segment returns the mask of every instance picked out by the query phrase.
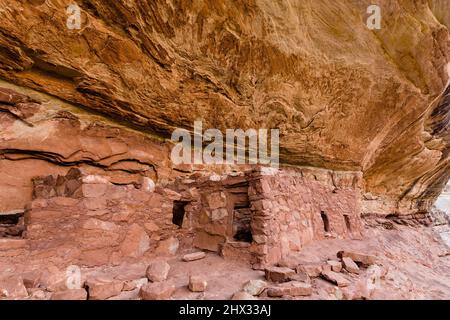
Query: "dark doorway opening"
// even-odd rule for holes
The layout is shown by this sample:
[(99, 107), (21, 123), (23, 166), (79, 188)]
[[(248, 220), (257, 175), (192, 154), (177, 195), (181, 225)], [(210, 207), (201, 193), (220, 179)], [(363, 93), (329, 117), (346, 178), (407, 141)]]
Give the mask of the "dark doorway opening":
[(7, 238), (21, 238), (25, 228), (24, 224), (23, 211), (13, 211), (9, 212), (0, 212), (0, 237)]
[(351, 226), (350, 219), (348, 215), (344, 215), (344, 218), (346, 226), (348, 231), (351, 231)]
[(238, 241), (247, 242), (251, 243), (253, 241), (251, 229), (251, 210), (247, 207), (235, 206), (233, 212), (233, 238)]
[(323, 223), (324, 230), (325, 232), (329, 232), (330, 230), (329, 221), (327, 216), (322, 210), (321, 212), (321, 216)]
[(236, 178), (235, 181), (227, 186), (228, 210), (232, 210), (232, 213), (229, 218), (228, 223), (228, 229), (227, 233), (231, 241), (252, 243), (253, 239), (251, 227), (252, 215), (248, 193), (249, 185), (247, 179)]
[(181, 228), (182, 227), (185, 214), (185, 206), (190, 202), (184, 201), (174, 201), (173, 205), (173, 209), (172, 214), (173, 212), (173, 216), (172, 220), (173, 224), (177, 225)]

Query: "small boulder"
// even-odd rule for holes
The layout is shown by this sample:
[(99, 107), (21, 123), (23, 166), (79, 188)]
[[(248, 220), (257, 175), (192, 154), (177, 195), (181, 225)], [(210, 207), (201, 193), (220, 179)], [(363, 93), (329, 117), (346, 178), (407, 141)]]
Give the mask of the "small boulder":
[(286, 282), (290, 280), (289, 277), (295, 274), (295, 270), (285, 267), (270, 267), (265, 269), (265, 274), (266, 278), (268, 281), (277, 282)]
[(321, 277), (326, 280), (340, 287), (344, 287), (349, 285), (350, 283), (349, 281), (340, 274), (332, 271), (325, 271), (321, 273)]
[(304, 283), (302, 282), (292, 281), (287, 283), (283, 283), (275, 287), (272, 287), (267, 290), (268, 297), (296, 296), (308, 296), (312, 294), (312, 288), (311, 284)]
[(31, 300), (47, 300), (49, 299), (51, 294), (50, 293), (38, 288), (30, 288), (29, 290), (28, 288), (29, 298)]
[(359, 274), (360, 270), (357, 264), (349, 257), (343, 257), (342, 260), (343, 265), (345, 269), (346, 270), (351, 273), (358, 274)]
[(189, 284), (188, 286), (190, 291), (195, 292), (203, 292), (206, 290), (207, 286), (207, 281), (202, 278), (203, 277), (197, 276), (190, 276), (189, 280)]
[(175, 286), (172, 284), (164, 282), (156, 282), (154, 283), (150, 283), (145, 285), (141, 287), (139, 294), (142, 300), (165, 300), (170, 299), (170, 298), (175, 290)]
[(118, 295), (122, 290), (125, 282), (112, 279), (102, 279), (98, 278), (96, 279), (90, 279), (86, 281), (86, 286), (88, 290), (89, 294), (89, 300), (104, 300), (111, 297)]
[(125, 281), (124, 286), (122, 290), (125, 291), (131, 291), (136, 289), (136, 288), (140, 289), (142, 286), (147, 284), (148, 282), (148, 278), (142, 278), (138, 279)]
[(341, 259), (345, 257), (348, 257), (358, 264), (362, 265), (364, 267), (368, 267), (368, 266), (376, 263), (376, 257), (372, 256), (373, 255), (364, 254), (356, 252), (345, 251), (343, 250), (344, 251), (340, 251), (337, 253), (337, 257)]
[(188, 262), (202, 259), (206, 257), (206, 253), (202, 251), (198, 251), (200, 252), (196, 252), (184, 255), (182, 259), (183, 261)]
[(71, 289), (63, 291), (54, 292), (51, 296), (51, 300), (87, 300), (87, 291), (83, 288), (81, 289)]
[(11, 299), (22, 299), (28, 297), (28, 293), (24, 285), (22, 278), (17, 276), (11, 276), (0, 279), (0, 298)]
[(23, 282), (26, 288), (35, 288), (39, 287), (41, 280), (42, 275), (42, 271), (38, 270), (35, 270), (27, 272), (23, 274), (22, 273)]
[(342, 263), (338, 261), (333, 260), (329, 260), (328, 262), (327, 260), (327, 263), (330, 267), (331, 265), (331, 271), (338, 272), (338, 273), (341, 272), (342, 268)]
[(315, 277), (319, 277), (322, 271), (322, 265), (318, 264), (304, 264), (297, 266), (296, 270), (297, 272), (298, 273), (306, 273), (309, 277), (313, 278)]
[(311, 280), (308, 274), (307, 274), (303, 272), (299, 272), (301, 273), (297, 273), (289, 277), (289, 280), (292, 281), (296, 281), (300, 282), (309, 283), (311, 282)]
[(261, 280), (250, 280), (244, 284), (243, 291), (253, 296), (257, 296), (261, 294), (267, 287), (267, 283), (265, 281)]
[(170, 266), (167, 262), (163, 261), (155, 261), (151, 263), (150, 263), (146, 271), (146, 275), (148, 279), (152, 282), (158, 282), (166, 280), (169, 272), (170, 270)]

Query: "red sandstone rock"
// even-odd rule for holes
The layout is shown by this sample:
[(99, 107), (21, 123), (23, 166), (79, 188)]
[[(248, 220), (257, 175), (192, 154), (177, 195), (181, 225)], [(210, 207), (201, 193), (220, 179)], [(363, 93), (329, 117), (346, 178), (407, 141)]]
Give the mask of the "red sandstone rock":
[(337, 257), (341, 258), (345, 257), (349, 257), (355, 262), (367, 267), (368, 266), (376, 263), (376, 257), (366, 254), (355, 252), (344, 251), (340, 251), (337, 253)]
[(83, 229), (95, 230), (97, 229), (107, 231), (117, 231), (120, 227), (114, 223), (93, 218), (89, 218), (83, 225)]
[(34, 270), (32, 271), (27, 272), (23, 274), (22, 273), (23, 282), (26, 288), (37, 288), (40, 284), (42, 275), (42, 271), (40, 270)]
[(311, 285), (303, 282), (290, 281), (292, 282), (282, 283), (275, 287), (268, 288), (267, 293), (269, 297), (295, 296), (308, 296), (312, 294), (312, 289)]
[(267, 283), (265, 281), (261, 280), (249, 280), (249, 281), (245, 283), (243, 287), (243, 291), (253, 296), (257, 296), (261, 294), (266, 288), (267, 287)]
[(194, 246), (200, 249), (212, 251), (217, 252), (220, 250), (220, 246), (225, 242), (225, 237), (219, 235), (215, 235), (209, 234), (209, 233), (202, 230), (200, 230), (196, 233), (194, 241)]
[(294, 281), (301, 282), (310, 283), (311, 280), (309, 275), (304, 272), (300, 272), (289, 276), (289, 280)]
[(318, 264), (303, 264), (298, 266), (297, 267), (297, 273), (301, 273), (302, 272), (306, 273), (309, 277), (313, 278), (315, 277), (319, 277), (323, 269), (322, 265)]
[(182, 198), (180, 194), (172, 190), (165, 188), (163, 191), (164, 194), (171, 200), (180, 200)]
[(265, 269), (265, 275), (267, 280), (274, 282), (284, 282), (289, 281), (289, 277), (295, 274), (295, 271), (289, 268), (283, 267), (270, 267)]
[(27, 244), (27, 241), (24, 239), (0, 239), (0, 251), (3, 251), (15, 249), (19, 249), (26, 248)]
[(153, 282), (160, 282), (166, 280), (169, 272), (170, 270), (170, 266), (167, 262), (163, 261), (155, 261), (151, 263), (150, 263), (146, 271), (146, 275), (149, 280)]
[(345, 287), (349, 285), (350, 283), (349, 281), (340, 274), (332, 271), (325, 271), (321, 273), (321, 277), (326, 280), (340, 287)]
[(207, 196), (207, 202), (209, 206), (209, 210), (210, 208), (212, 210), (226, 207), (226, 199), (225, 195), (221, 192), (215, 192), (217, 193), (213, 193)]
[(106, 177), (97, 175), (89, 175), (82, 177), (82, 182), (85, 184), (92, 184), (105, 185), (109, 184), (109, 180)]
[(201, 251), (197, 252), (196, 252), (184, 255), (182, 259), (183, 261), (188, 262), (202, 259), (206, 257), (206, 253)]
[(343, 257), (342, 259), (342, 263), (345, 269), (346, 270), (351, 273), (359, 274), (360, 270), (357, 264), (349, 257)]
[(148, 278), (142, 278), (138, 279), (126, 281), (125, 280), (124, 286), (122, 290), (125, 291), (131, 291), (136, 289), (140, 289), (142, 286), (147, 284), (148, 282)]
[(134, 224), (129, 227), (125, 239), (121, 245), (120, 250), (122, 255), (128, 257), (140, 257), (149, 249), (150, 245), (150, 240), (147, 234), (143, 228), (137, 224)]
[(155, 222), (149, 221), (151, 222), (148, 222), (144, 223), (144, 225), (145, 229), (151, 232), (155, 232), (161, 229), (158, 226)]
[(87, 300), (87, 291), (83, 288), (79, 289), (71, 289), (63, 291), (56, 292), (51, 295), (51, 300)]
[(233, 295), (231, 299), (232, 300), (258, 300), (257, 298), (250, 294), (246, 292), (242, 291), (241, 291), (234, 294)]
[(179, 245), (179, 241), (177, 238), (171, 237), (167, 239), (162, 241), (161, 241), (156, 249), (156, 253), (168, 255), (173, 255), (177, 252)]
[(327, 260), (327, 263), (330, 267), (331, 265), (331, 270), (338, 273), (341, 272), (342, 268), (342, 263), (338, 261), (333, 260), (329, 260), (328, 262)]
[(107, 189), (107, 185), (105, 184), (83, 184), (82, 187), (82, 192), (84, 197), (89, 198), (95, 198), (103, 196), (106, 193)]
[(139, 294), (142, 300), (165, 300), (170, 299), (170, 298), (175, 290), (175, 286), (173, 284), (165, 282), (158, 282), (154, 283), (150, 283), (141, 287)]
[[(111, 258), (113, 249), (110, 247), (105, 247), (107, 248), (102, 248), (90, 250), (83, 250), (79, 257), (79, 264), (87, 266), (92, 267), (104, 265), (108, 264)], [(93, 245), (99, 245), (104, 246), (105, 242), (110, 242), (107, 237), (104, 241), (102, 238), (95, 238), (88, 241)]]
[(80, 200), (78, 199), (71, 198), (67, 197), (54, 197), (56, 198), (51, 198), (51, 203), (57, 206), (73, 206), (77, 205)]
[(121, 292), (125, 282), (112, 279), (106, 279), (98, 278), (96, 279), (91, 279), (87, 280), (85, 285), (88, 289), (89, 295), (89, 300), (103, 300), (117, 295)]
[[(129, 222), (131, 219), (133, 215), (132, 209), (126, 208), (122, 210), (121, 210), (118, 212), (114, 213), (111, 219), (112, 221), (117, 222)], [(145, 228), (145, 225), (144, 226)]]
[(195, 292), (203, 292), (206, 290), (207, 286), (207, 281), (200, 276), (190, 276), (189, 280), (189, 284), (188, 286), (190, 291)]
[(104, 197), (97, 197), (95, 198), (86, 198), (82, 200), (85, 207), (90, 210), (96, 210), (105, 209), (107, 204), (106, 202), (106, 198)]
[(0, 298), (7, 299), (22, 299), (28, 297), (28, 293), (24, 285), (22, 277), (17, 276), (11, 276), (4, 278), (0, 279)]
[(51, 265), (44, 269), (40, 277), (39, 281), (40, 285), (48, 291), (53, 292), (62, 291), (67, 290), (67, 273), (65, 268), (59, 269), (56, 267)]
[(28, 289), (29, 297), (30, 300), (49, 300), (51, 296), (51, 293), (50, 293), (38, 288), (30, 288), (32, 289)]

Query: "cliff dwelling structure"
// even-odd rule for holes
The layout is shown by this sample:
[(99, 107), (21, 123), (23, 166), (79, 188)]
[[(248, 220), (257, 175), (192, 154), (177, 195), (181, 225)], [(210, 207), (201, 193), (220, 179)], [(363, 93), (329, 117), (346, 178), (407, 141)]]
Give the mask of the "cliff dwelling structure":
[[(304, 299), (450, 299), (450, 260), (448, 186), (450, 175), (450, 2), (445, 0), (377, 0), (383, 16), (379, 29), (366, 25), (368, 1), (299, 0), (294, 2), (233, 0), (219, 6), (216, 0), (184, 1), (36, 1), (0, 0), (0, 189), (0, 299)], [(200, 146), (216, 159), (228, 147), (225, 132), (248, 133), (240, 147), (247, 148), (255, 138), (254, 148), (270, 145), (271, 164), (249, 160), (254, 149), (242, 152), (245, 163), (194, 161), (190, 163), (173, 161), (176, 129), (192, 136), (189, 147), (202, 135)], [(223, 141), (213, 141), (211, 131), (223, 133)], [(239, 138), (230, 144), (239, 155)], [(199, 133), (193, 124), (202, 122)]]

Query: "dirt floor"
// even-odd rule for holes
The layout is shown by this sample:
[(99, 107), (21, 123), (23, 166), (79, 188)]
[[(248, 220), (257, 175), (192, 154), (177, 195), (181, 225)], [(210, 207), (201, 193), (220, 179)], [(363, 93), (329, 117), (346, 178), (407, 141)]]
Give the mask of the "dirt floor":
[[(285, 261), (280, 265), (294, 269), (300, 265), (326, 265), (328, 260), (337, 260), (336, 253), (341, 250), (357, 252), (374, 256), (376, 260), (376, 267), (362, 268), (358, 274), (350, 273), (344, 270), (338, 274), (349, 282), (345, 287), (339, 287), (320, 277), (313, 277), (308, 281), (312, 287), (312, 295), (301, 297), (285, 296), (281, 299), (450, 299), (450, 249), (445, 245), (440, 236), (433, 228), (396, 226), (394, 231), (381, 228), (365, 229), (365, 240), (346, 240), (330, 239), (311, 243)], [(214, 253), (207, 253), (204, 259), (188, 262), (181, 260), (186, 251), (182, 251), (173, 256), (163, 258), (171, 267), (166, 281), (175, 285), (175, 291), (172, 295), (172, 299), (230, 299), (236, 292), (240, 292), (247, 281), (253, 279), (266, 280), (264, 270), (254, 270), (245, 261), (228, 261)], [(52, 295), (52, 291), (64, 290), (67, 275), (65, 270), (50, 266), (37, 270), (32, 266), (22, 265), (20, 266), (3, 266), (0, 272), (0, 276), (11, 275), (19, 275), (26, 279), (32, 279), (36, 271), (43, 272), (40, 279), (42, 290), (33, 289), (28, 299), (49, 299)], [(137, 263), (120, 265), (111, 267), (81, 268), (82, 279), (101, 278), (126, 282), (138, 279), (146, 281), (146, 268), (154, 260), (148, 257)], [(196, 293), (188, 290), (189, 275), (201, 275), (207, 282), (206, 292)], [(139, 299), (139, 286), (134, 289), (124, 290), (108, 299)], [(269, 297), (266, 290), (256, 298), (261, 299), (277, 299)], [(274, 283), (267, 282), (267, 288), (278, 286)]]
[[(325, 264), (327, 260), (336, 260), (336, 253), (341, 250), (354, 251), (374, 255), (382, 271), (381, 275), (374, 285), (374, 289), (370, 296), (371, 299), (450, 299), (450, 250), (444, 244), (437, 233), (431, 228), (415, 228), (399, 226), (396, 230), (371, 229), (366, 232), (366, 240), (341, 240), (333, 239), (314, 242), (304, 247), (302, 251), (292, 256), (285, 264), (292, 268), (300, 264)], [(189, 262), (181, 261), (181, 254), (167, 260), (171, 267), (168, 280), (173, 282), (177, 288), (172, 299), (230, 299), (234, 293), (240, 291), (245, 283), (251, 279), (258, 279), (265, 280), (264, 271), (252, 270), (246, 262), (228, 261), (213, 253), (208, 253), (205, 259)], [(362, 268), (359, 275), (346, 272), (340, 273), (351, 283), (346, 288), (340, 288), (319, 277), (311, 279), (313, 294), (308, 297), (282, 297), (288, 299), (336, 299), (359, 298), (364, 295), (369, 277), (366, 269)], [(202, 293), (194, 293), (189, 291), (187, 287), (189, 275), (201, 275), (209, 283), (206, 291)], [(124, 274), (129, 273), (130, 269), (140, 269), (143, 273), (147, 262), (142, 262), (141, 268), (134, 266), (130, 268), (125, 266), (113, 268), (117, 273), (122, 268), (127, 270)], [(264, 292), (259, 299), (271, 299)], [(107, 274), (111, 275), (111, 270), (106, 270)], [(274, 285), (268, 282), (268, 286)], [(134, 298), (131, 293), (130, 298)]]

